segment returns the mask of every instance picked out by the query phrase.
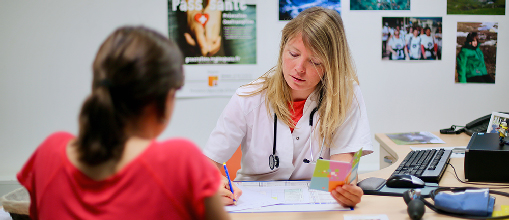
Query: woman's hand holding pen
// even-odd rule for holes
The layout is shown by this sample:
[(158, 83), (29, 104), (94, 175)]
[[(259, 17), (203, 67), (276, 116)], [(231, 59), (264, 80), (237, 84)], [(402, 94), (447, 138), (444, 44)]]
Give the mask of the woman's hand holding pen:
[(336, 189), (331, 191), (331, 194), (334, 199), (341, 205), (345, 207), (353, 207), (357, 204), (361, 202), (361, 198), (363, 194), (363, 190), (359, 187), (355, 185), (346, 184), (341, 186), (336, 187)]
[(222, 182), (220, 186), (219, 192), (219, 196), (220, 195), (224, 205), (233, 205), (234, 203), (233, 199), (238, 200), (238, 199), (242, 194), (242, 190), (240, 190), (232, 181), (232, 185), (234, 193), (231, 192), (228, 179), (224, 176), (222, 176)]

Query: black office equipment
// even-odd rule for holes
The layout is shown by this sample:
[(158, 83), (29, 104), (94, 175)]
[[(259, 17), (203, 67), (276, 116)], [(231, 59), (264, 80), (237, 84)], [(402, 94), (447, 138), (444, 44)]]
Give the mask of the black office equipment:
[(421, 199), (420, 191), (410, 190), (408, 190), (403, 193), (403, 197), (405, 202), (407, 205), (407, 212), (409, 216), (412, 220), (420, 220), (424, 214), (425, 210), (425, 205), (423, 201)]
[(425, 182), (418, 178), (412, 175), (404, 174), (393, 174), (388, 180), (387, 178), (386, 186), (393, 188), (422, 188), (425, 186)]
[(473, 182), (509, 182), (509, 172), (504, 171), (509, 167), (509, 145), (503, 145), (502, 148), (499, 144), (499, 133), (474, 133), (471, 138), (467, 146), (465, 153), (464, 169), (465, 173), (465, 180)]
[(450, 160), (451, 150), (445, 150), (442, 148), (438, 150), (435, 149), (419, 150), (409, 152), (398, 168), (391, 175), (400, 174), (409, 174), (417, 177), (426, 182), (438, 183), (440, 180), (447, 166), (447, 162)]
[(488, 127), (491, 116), (491, 114), (484, 116), (474, 120), (471, 122), (466, 124), (465, 127), (465, 133), (469, 134), (467, 135), (472, 135), (473, 133), (482, 132), (486, 132)]
[[(365, 195), (393, 196), (397, 196), (398, 197), (402, 196), (404, 192), (413, 188), (391, 188), (386, 185), (386, 180), (382, 178), (373, 177), (369, 177), (360, 181), (357, 185), (362, 189)], [(420, 188), (421, 194), (422, 197), (426, 198), (430, 196), (430, 192), (438, 188), (439, 187), (437, 183), (426, 183), (424, 188)]]
[[(463, 127), (464, 126), (459, 126), (453, 125), (449, 128), (441, 129), (440, 132), (442, 134), (458, 134), (462, 132), (464, 132), (469, 135), (471, 135), (474, 133), (483, 133), (487, 132), (487, 128), (488, 128), (491, 117), (491, 113), (487, 115), (483, 116), (476, 119), (468, 123)], [(499, 112), (505, 114), (509, 114), (508, 112)]]
[[(483, 116), (472, 121), (466, 124), (464, 128), (465, 133), (469, 135), (473, 135), (475, 133), (483, 133), (487, 132), (488, 126), (491, 118), (491, 114), (490, 114)], [(509, 114), (509, 113), (505, 112), (501, 112), (499, 113)]]

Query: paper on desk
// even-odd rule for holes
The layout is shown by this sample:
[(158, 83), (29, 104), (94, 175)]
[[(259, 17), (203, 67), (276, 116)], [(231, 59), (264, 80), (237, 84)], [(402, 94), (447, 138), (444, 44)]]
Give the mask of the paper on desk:
[(236, 211), (236, 213), (244, 213), (267, 212), (304, 212), (327, 211), (350, 211), (354, 209), (350, 208), (346, 208), (342, 206), (337, 203), (333, 204), (300, 204), (288, 205), (282, 204), (270, 206), (263, 207), (256, 209), (251, 209)]
[(445, 150), (452, 150), (450, 158), (464, 158), (465, 156), (465, 152), (466, 146), (458, 146), (456, 147), (410, 147), (411, 150), (418, 150), (439, 149), (443, 148)]
[(393, 142), (399, 145), (423, 144), (434, 144), (445, 143), (444, 141), (439, 138), (439, 137), (432, 133), (427, 131), (422, 131), (420, 132), (395, 133), (387, 134), (386, 134)]
[[(322, 211), (353, 210), (350, 208), (346, 208), (339, 205), (332, 197), (329, 192), (325, 192), (316, 190), (309, 189), (310, 181), (263, 181), (259, 182), (237, 182), (237, 185), (252, 192), (256, 192), (265, 197), (278, 201), (279, 204), (260, 207), (258, 208), (244, 209), (233, 211), (234, 212), (275, 212), (308, 211)], [(245, 196), (243, 191), (241, 199)], [(252, 199), (247, 199), (248, 201), (252, 201)]]
[(317, 190), (309, 189), (310, 181), (263, 181), (261, 182), (238, 182), (237, 185), (241, 185), (250, 189), (270, 198), (278, 200), (282, 204), (332, 204), (337, 203), (331, 195), (327, 192)]
[(344, 220), (389, 220), (388, 216), (384, 214), (381, 214), (377, 215), (344, 215)]
[(249, 209), (254, 209), (272, 205), (279, 204), (282, 202), (280, 201), (261, 194), (248, 188), (238, 185), (238, 186), (242, 191), (242, 195), (237, 201), (237, 205), (227, 206), (225, 206), (225, 210), (229, 212), (242, 210)]

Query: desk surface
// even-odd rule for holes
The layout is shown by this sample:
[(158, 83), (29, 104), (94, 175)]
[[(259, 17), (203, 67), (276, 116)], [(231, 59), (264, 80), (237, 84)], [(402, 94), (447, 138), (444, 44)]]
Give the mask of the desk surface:
[[(362, 199), (361, 203), (357, 205), (353, 211), (315, 212), (255, 213), (233, 213), (230, 215), (232, 219), (240, 219), (244, 220), (257, 219), (301, 219), (305, 220), (316, 219), (343, 219), (343, 214), (362, 214), (366, 215), (375, 214), (386, 214), (391, 219), (409, 219), (406, 210), (407, 206), (401, 197), (378, 196), (364, 195)], [(359, 175), (360, 180), (370, 177), (388, 178), (399, 165), (401, 161), (398, 157), (404, 157), (411, 151), (410, 147), (429, 147), (432, 145), (398, 145), (393, 142), (384, 134), (379, 133), (375, 135), (375, 139), (380, 143), (380, 147), (392, 154), (398, 160), (388, 167), (380, 170)], [(438, 136), (447, 143), (445, 144), (432, 144), (433, 147), (467, 146), (471, 136), (464, 134), (458, 134), (444, 135), (434, 132)], [(471, 186), (475, 187), (475, 185), (460, 183), (455, 177), (452, 169), (449, 166), (441, 179), (440, 186)], [(463, 158), (451, 158), (450, 163), (455, 167), (459, 177), (464, 180), (464, 175)], [(437, 214), (428, 208), (426, 208), (426, 212), (422, 219), (450, 219), (452, 218)], [(509, 205), (509, 198), (506, 197), (496, 196), (495, 210), (500, 210), (500, 205)], [(509, 189), (499, 190), (509, 192)]]

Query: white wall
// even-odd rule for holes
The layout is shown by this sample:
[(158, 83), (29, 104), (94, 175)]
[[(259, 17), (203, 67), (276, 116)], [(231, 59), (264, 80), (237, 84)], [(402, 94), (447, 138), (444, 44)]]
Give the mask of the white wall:
[[(349, 0), (343, 0), (343, 17), (349, 42), (357, 67), (373, 134), (380, 133), (427, 130), (436, 131), (454, 124), (463, 125), (475, 118), (496, 111), (509, 111), (507, 100), (509, 80), (508, 70), (509, 46), (506, 40), (509, 33), (507, 16), (462, 16), (446, 15), (446, 0), (412, 1), (411, 11), (349, 11)], [(16, 173), (40, 142), (49, 134), (59, 129), (77, 133), (77, 117), (81, 103), (89, 92), (91, 80), (91, 63), (100, 44), (117, 26), (128, 24), (142, 24), (167, 33), (167, 2), (163, 0), (96, 0), (78, 1), (56, 0), (32, 0), (18, 1), (0, 0), (0, 180), (14, 180)], [(443, 16), (443, 60), (426, 62), (381, 62), (381, 16), (399, 17), (408, 16)], [(497, 77), (495, 85), (458, 85), (454, 83), (456, 28), (456, 21), (499, 21), (499, 36), (497, 58)], [(228, 101), (228, 97), (178, 99), (171, 126), (160, 137), (184, 136), (191, 139), (201, 146), (205, 144), (217, 118)], [(257, 10), (258, 65), (250, 65), (245, 68), (255, 68), (262, 74), (274, 64), (277, 56), (280, 32), (285, 22), (277, 22), (277, 1), (259, 0)], [(378, 152), (361, 159), (361, 171), (378, 170)], [(379, 145), (373, 140), (376, 150)]]

